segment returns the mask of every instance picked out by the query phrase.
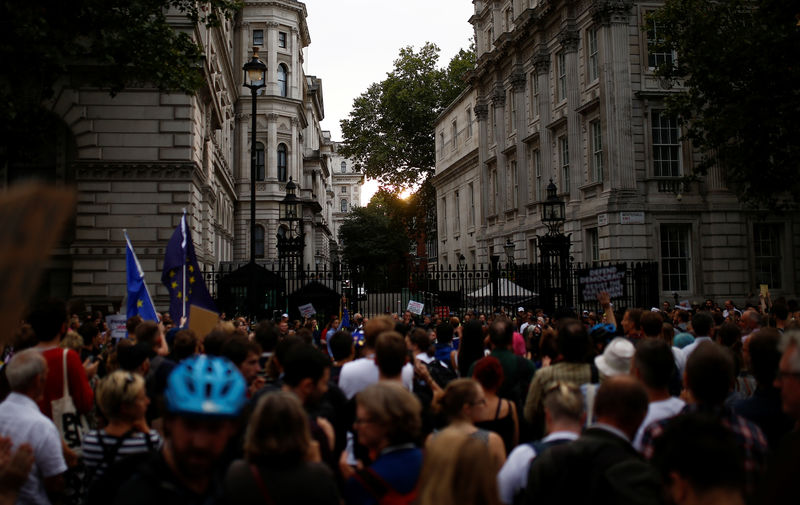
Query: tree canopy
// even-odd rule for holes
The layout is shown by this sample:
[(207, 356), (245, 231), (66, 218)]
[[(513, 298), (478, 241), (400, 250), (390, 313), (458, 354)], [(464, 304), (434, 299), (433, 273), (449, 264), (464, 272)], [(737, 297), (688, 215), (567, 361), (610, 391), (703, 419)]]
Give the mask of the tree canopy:
[(433, 173), (435, 165), (435, 145), (434, 126), (437, 116), (466, 88), (465, 75), (475, 65), (475, 49), (459, 51), (445, 68), (437, 67), (440, 49), (434, 44), (426, 43), (417, 52), (410, 46), (401, 49), (393, 69), (384, 80), (370, 85), (367, 90), (354, 100), (349, 118), (342, 120), (343, 145), (341, 154), (354, 160), (357, 168), (368, 177), (396, 187), (405, 187), (423, 182)]
[(742, 202), (754, 207), (778, 210), (795, 201), (800, 188), (800, 180), (797, 176), (800, 165), (800, 59), (800, 30), (797, 3), (778, 0), (720, 0), (667, 0), (664, 6), (653, 14), (650, 21), (656, 23), (659, 39), (656, 50), (675, 51), (677, 57), (657, 70), (668, 84), (681, 83), (686, 87), (666, 98), (668, 110), (682, 122), (686, 136), (703, 155), (703, 161), (688, 176), (702, 176), (716, 163), (724, 169), (728, 186)]
[[(159, 88), (192, 93), (203, 84), (204, 78), (199, 69), (203, 51), (191, 36), (193, 24), (216, 25), (235, 12), (239, 5), (238, 0), (47, 0), (33, 1), (5, 0), (0, 7), (3, 30), (0, 36), (0, 59), (4, 67), (0, 82), (0, 132), (9, 133), (39, 120), (41, 104), (53, 96), (62, 85), (91, 85), (115, 93), (130, 85), (155, 85)], [(170, 23), (179, 22), (182, 16), (186, 21), (179, 28)]]

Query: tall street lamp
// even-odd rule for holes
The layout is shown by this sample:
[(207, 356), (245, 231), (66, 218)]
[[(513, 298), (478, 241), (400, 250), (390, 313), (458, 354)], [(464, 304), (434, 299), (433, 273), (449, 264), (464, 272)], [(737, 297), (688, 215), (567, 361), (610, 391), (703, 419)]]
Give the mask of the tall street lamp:
[(256, 248), (256, 221), (255, 217), (257, 156), (256, 151), (256, 118), (257, 108), (256, 103), (258, 90), (266, 86), (265, 79), (267, 67), (258, 57), (258, 47), (253, 47), (253, 55), (250, 61), (243, 65), (244, 75), (243, 85), (251, 90), (251, 153), (250, 188), (250, 262), (255, 264)]
[(294, 264), (295, 259), (300, 271), (302, 271), (302, 264), (304, 244), (304, 235), (302, 229), (302, 216), (301, 218), (302, 205), (301, 201), (296, 195), (297, 186), (291, 177), (286, 185), (286, 195), (279, 203), (279, 221), (287, 223), (286, 234), (279, 233), (278, 238), (278, 246), (279, 258), (286, 258), (290, 260), (286, 263)]
[(570, 235), (564, 235), (560, 230), (561, 225), (566, 221), (565, 212), (565, 203), (557, 194), (557, 188), (551, 179), (546, 190), (547, 197), (542, 206), (542, 215), (541, 220), (547, 229), (547, 234), (537, 237), (537, 243), (541, 256), (541, 263), (544, 275), (541, 281), (541, 292), (543, 304), (551, 314), (558, 306), (563, 306), (572, 299), (572, 295), (570, 275), (571, 261), (569, 252), (571, 247)]

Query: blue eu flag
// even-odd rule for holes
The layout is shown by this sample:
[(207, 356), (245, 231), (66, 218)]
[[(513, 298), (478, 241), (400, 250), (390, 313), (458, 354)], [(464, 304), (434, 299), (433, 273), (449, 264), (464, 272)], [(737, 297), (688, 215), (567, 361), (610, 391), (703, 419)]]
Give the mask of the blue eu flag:
[(126, 232), (125, 237), (127, 245), (126, 263), (127, 277), (127, 308), (126, 317), (130, 318), (138, 314), (144, 320), (158, 321), (158, 319), (155, 308), (144, 281), (144, 274)]
[(191, 232), (186, 222), (186, 215), (185, 210), (180, 223), (176, 228), (166, 248), (161, 282), (169, 289), (170, 299), (170, 314), (174, 322), (178, 325), (182, 317), (189, 317), (189, 309), (192, 304), (210, 311), (217, 312), (216, 307), (210, 294), (207, 289), (198, 265), (193, 244), (191, 238)]

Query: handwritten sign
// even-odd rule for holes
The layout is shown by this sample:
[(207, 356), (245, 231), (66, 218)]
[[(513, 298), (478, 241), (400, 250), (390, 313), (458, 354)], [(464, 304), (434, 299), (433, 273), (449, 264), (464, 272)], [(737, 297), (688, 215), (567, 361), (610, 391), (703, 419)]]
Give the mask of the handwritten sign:
[(123, 339), (127, 337), (126, 319), (126, 315), (115, 314), (113, 315), (107, 315), (105, 319), (110, 332), (110, 337), (115, 340)]
[(612, 266), (587, 269), (580, 269), (578, 282), (581, 295), (581, 301), (584, 303), (590, 303), (596, 301), (598, 293), (605, 291), (609, 294), (610, 298), (621, 298), (624, 294), (624, 286), (626, 271), (626, 265), (621, 264)]
[(312, 315), (316, 314), (316, 310), (314, 309), (313, 305), (309, 303), (309, 304), (299, 306), (298, 308), (302, 316), (305, 318), (311, 317)]
[(406, 310), (412, 313), (417, 315), (421, 315), (423, 311), (424, 305), (423, 303), (418, 302), (411, 300), (409, 302)]

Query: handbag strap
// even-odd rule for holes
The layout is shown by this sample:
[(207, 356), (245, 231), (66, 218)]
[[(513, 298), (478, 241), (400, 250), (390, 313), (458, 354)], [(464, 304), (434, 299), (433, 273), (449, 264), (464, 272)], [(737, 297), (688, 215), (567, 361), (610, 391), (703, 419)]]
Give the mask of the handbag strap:
[(62, 358), (63, 385), (62, 392), (62, 397), (66, 397), (69, 396), (68, 380), (67, 367), (67, 357), (68, 349), (63, 349)]
[(251, 463), (249, 466), (253, 477), (261, 493), (264, 500), (267, 505), (274, 505), (274, 501), (271, 496), (268, 492), (258, 469), (256, 465)]

